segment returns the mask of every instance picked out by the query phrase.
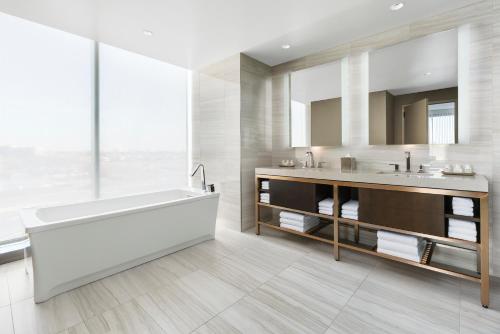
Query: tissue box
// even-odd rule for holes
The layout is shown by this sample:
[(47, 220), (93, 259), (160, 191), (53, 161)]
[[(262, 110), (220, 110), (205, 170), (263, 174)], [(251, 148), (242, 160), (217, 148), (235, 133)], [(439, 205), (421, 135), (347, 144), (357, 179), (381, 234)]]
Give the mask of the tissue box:
[(356, 169), (356, 162), (355, 158), (351, 157), (341, 157), (341, 171), (352, 171)]

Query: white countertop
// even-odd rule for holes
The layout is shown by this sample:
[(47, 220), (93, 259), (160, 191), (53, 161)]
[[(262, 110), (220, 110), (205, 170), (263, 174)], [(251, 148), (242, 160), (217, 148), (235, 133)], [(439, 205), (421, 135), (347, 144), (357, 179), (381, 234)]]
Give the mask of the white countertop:
[(429, 188), (470, 191), (488, 192), (488, 180), (483, 175), (467, 176), (445, 176), (440, 173), (428, 173), (421, 175), (415, 173), (411, 174), (402, 173), (394, 174), (381, 174), (376, 171), (361, 171), (343, 172), (339, 169), (323, 168), (299, 168), (263, 167), (261, 168), (256, 168), (255, 173), (258, 174), (282, 176), (318, 179), (368, 183), (407, 186)]

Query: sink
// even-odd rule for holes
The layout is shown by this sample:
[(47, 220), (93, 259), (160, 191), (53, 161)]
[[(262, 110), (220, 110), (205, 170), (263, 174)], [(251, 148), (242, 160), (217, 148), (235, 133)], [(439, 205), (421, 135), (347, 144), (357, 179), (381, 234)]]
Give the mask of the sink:
[(414, 172), (405, 172), (385, 171), (378, 171), (377, 174), (380, 174), (394, 176), (400, 176), (405, 177), (403, 176), (410, 177), (425, 177), (432, 176), (435, 174), (423, 172), (422, 173)]

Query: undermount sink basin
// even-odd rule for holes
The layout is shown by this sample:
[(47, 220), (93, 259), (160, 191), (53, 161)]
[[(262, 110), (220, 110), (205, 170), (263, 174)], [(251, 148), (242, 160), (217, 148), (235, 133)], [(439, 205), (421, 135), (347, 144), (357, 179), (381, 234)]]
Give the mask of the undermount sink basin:
[(385, 171), (378, 171), (377, 174), (380, 174), (394, 176), (400, 176), (405, 177), (403, 176), (410, 177), (423, 177), (430, 176), (434, 175), (432, 173), (428, 173), (422, 172), (421, 173), (415, 172), (405, 172)]

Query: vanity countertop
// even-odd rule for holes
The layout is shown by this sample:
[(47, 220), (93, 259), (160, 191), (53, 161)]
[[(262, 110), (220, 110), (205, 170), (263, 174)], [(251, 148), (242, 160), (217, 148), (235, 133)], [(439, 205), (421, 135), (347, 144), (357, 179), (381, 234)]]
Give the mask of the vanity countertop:
[(389, 173), (385, 174), (381, 174), (376, 171), (361, 171), (343, 172), (339, 169), (323, 168), (292, 168), (270, 167), (262, 167), (255, 170), (255, 174), (308, 178), (354, 182), (394, 185), (417, 187), (469, 191), (488, 192), (488, 180), (483, 175), (467, 176), (446, 176), (439, 173), (428, 173), (421, 175), (415, 173), (409, 174), (402, 173), (394, 174)]

